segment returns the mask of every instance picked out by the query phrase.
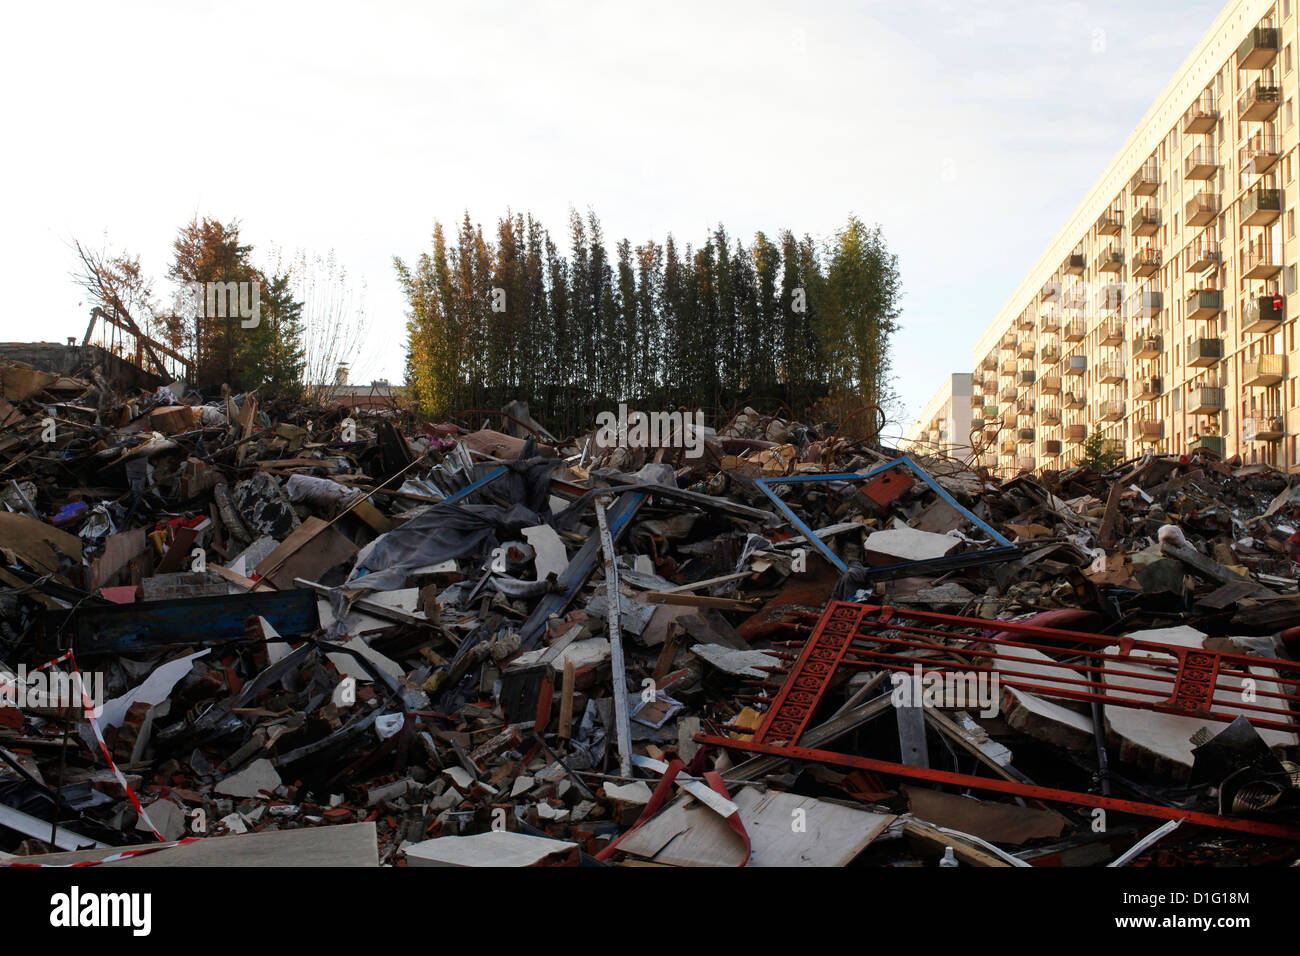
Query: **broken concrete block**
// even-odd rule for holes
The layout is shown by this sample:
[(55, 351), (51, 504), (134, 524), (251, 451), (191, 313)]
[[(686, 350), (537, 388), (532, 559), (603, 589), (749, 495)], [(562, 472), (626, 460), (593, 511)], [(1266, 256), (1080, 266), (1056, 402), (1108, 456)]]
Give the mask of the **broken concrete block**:
[(266, 797), (262, 791), (273, 792), (282, 785), (282, 781), (272, 762), (264, 757), (252, 762), (244, 769), (221, 780), (215, 787), (215, 792), (234, 797)]
[(738, 676), (763, 678), (769, 676), (759, 667), (775, 667), (780, 665), (780, 659), (756, 650), (737, 650), (714, 644), (696, 644), (691, 649), (692, 653), (703, 659), (713, 666), (729, 674)]
[(522, 867), (545, 865), (576, 865), (578, 857), (578, 844), (501, 830), (465, 836), (445, 836), (408, 846), (405, 851), (408, 864), (414, 866)]
[(874, 532), (867, 536), (863, 548), (865, 557), (874, 564), (879, 565), (929, 560), (946, 556), (961, 544), (960, 539), (946, 535), (920, 531), (909, 527)]

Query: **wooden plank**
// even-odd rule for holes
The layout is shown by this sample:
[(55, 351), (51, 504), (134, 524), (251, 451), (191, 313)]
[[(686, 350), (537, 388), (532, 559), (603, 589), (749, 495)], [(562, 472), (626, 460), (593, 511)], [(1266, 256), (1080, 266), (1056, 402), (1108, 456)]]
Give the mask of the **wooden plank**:
[(681, 606), (710, 608), (722, 610), (755, 610), (761, 606), (762, 601), (758, 599), (747, 600), (719, 598), (683, 593), (657, 592), (639, 592), (635, 600), (641, 603), (676, 605)]
[[(1161, 543), (1161, 552), (1167, 556), (1178, 559), (1206, 578), (1222, 584), (1235, 584), (1239, 582), (1253, 583), (1248, 579), (1217, 562), (1201, 554), (1189, 545), (1179, 543), (1171, 539)], [(1267, 597), (1276, 596), (1275, 592), (1256, 584), (1251, 594), (1252, 597)]]
[(566, 659), (563, 673), (558, 734), (561, 739), (571, 739), (572, 731), (575, 686), (576, 678), (576, 666), (572, 660)]
[(1120, 481), (1116, 481), (1111, 484), (1102, 522), (1098, 534), (1098, 543), (1104, 548), (1110, 545), (1113, 540), (1115, 526), (1117, 522), (1119, 504), (1125, 485)]

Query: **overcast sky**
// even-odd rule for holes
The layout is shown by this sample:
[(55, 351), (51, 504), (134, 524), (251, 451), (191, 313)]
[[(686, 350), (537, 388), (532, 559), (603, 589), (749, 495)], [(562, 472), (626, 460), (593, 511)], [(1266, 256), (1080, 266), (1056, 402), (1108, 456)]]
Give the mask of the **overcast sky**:
[(569, 207), (596, 210), (608, 240), (676, 237), (695, 244), (719, 221), (745, 241), (758, 229), (830, 236), (851, 213), (880, 226), (899, 261), (905, 294), (894, 356), (905, 421), (916, 415), (948, 372), (970, 370), (974, 342), (1216, 16), (1219, 0), (1066, 3), (915, 0), (805, 5), (757, 2), (553, 3), (223, 3), (78, 2), (12, 5), (0, 41), (5, 188), (0, 195), (0, 262), (7, 276), (0, 340), (55, 340), (84, 333), (88, 308), (70, 278), (72, 240), (141, 254), (145, 269), (162, 280), (176, 229), (195, 214), (241, 221), (246, 242), (336, 255), (355, 277), (364, 278), (371, 331), (353, 378), (401, 377), (406, 319), (390, 259), (414, 257), (428, 246), (433, 221), (456, 222), (466, 209), (489, 229), (505, 209), (530, 210), (563, 240)]

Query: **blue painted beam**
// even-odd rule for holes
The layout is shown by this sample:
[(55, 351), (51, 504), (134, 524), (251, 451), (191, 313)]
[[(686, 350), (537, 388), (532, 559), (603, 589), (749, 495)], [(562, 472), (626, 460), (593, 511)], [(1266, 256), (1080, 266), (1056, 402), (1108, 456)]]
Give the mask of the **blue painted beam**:
[(937, 494), (942, 500), (984, 532), (996, 543), (996, 547), (928, 561), (910, 562), (873, 569), (874, 574), (885, 575), (903, 568), (920, 569), (927, 566), (941, 568), (947, 563), (954, 566), (960, 558), (971, 564), (1005, 559), (1018, 552), (1014, 545), (999, 532), (959, 503), (909, 456), (905, 456), (863, 473), (809, 474), (755, 479), (754, 483), (776, 506), (815, 549), (843, 574), (848, 570), (847, 566), (784, 501), (777, 496), (771, 486), (804, 482), (850, 481), (861, 484), (889, 470), (905, 467)]

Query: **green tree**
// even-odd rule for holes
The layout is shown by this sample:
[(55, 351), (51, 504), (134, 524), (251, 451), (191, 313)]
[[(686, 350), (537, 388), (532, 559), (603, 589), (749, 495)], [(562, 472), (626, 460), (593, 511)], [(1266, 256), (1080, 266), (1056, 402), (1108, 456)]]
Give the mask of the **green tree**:
[(241, 244), (238, 219), (228, 225), (213, 219), (196, 217), (180, 229), (173, 245), (174, 257), (167, 276), (193, 294), (188, 296), (189, 330), (186, 341), (192, 350), (198, 385), (211, 386), (225, 382), (238, 390), (251, 384), (245, 372), (249, 362), (251, 341), (235, 303), (226, 302), (225, 315), (211, 314), (206, 288), (209, 283), (263, 283), (265, 277), (251, 262), (252, 245)]
[(260, 298), (260, 313), (258, 326), (248, 330), (247, 343), (242, 351), (246, 358), (245, 372), (250, 383), (259, 384), (271, 393), (297, 399), (303, 394), (304, 384), (305, 352), (303, 344), (303, 303), (295, 300), (288, 273), (281, 273), (268, 279)]
[(850, 216), (845, 228), (839, 231), (831, 248), (819, 339), (825, 349), (832, 392), (854, 393), (865, 401), (880, 404), (887, 398), (890, 366), (889, 341), (897, 329), (899, 280), (896, 258), (886, 249), (879, 227), (870, 230), (855, 216)]
[(1086, 439), (1082, 447), (1081, 465), (1102, 472), (1108, 471), (1115, 467), (1122, 459), (1123, 453), (1118, 444), (1104, 437), (1100, 431), (1094, 431)]

